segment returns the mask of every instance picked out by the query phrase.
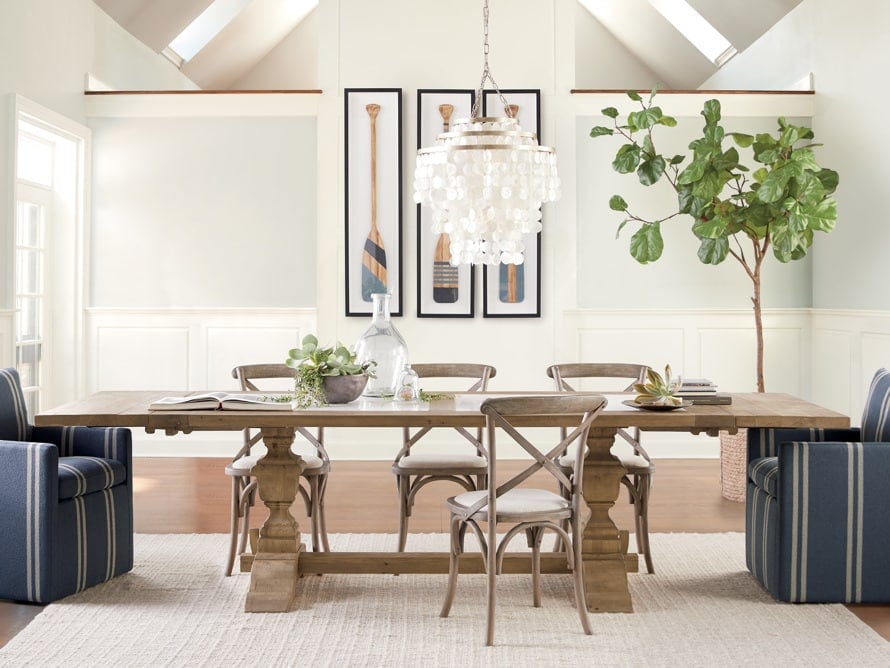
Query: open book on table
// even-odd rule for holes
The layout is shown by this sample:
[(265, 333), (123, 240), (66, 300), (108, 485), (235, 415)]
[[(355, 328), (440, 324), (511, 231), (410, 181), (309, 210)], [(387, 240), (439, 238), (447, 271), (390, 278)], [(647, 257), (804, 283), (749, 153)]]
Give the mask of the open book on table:
[(165, 397), (152, 402), (149, 406), (149, 410), (253, 410), (268, 411), (273, 410), (288, 411), (292, 410), (291, 396), (286, 394), (260, 394), (230, 393), (220, 391), (176, 397)]

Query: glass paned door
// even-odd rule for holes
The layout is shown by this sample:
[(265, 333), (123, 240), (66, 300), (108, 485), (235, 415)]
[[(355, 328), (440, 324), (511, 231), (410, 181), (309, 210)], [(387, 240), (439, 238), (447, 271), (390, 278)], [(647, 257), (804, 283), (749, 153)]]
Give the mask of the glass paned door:
[(21, 378), (29, 415), (34, 415), (39, 409), (39, 398), (43, 377), (42, 358), (45, 329), (45, 284), (44, 277), (46, 226), (46, 207), (38, 202), (19, 199), (16, 205), (16, 220), (15, 251), (16, 255), (15, 294), (17, 315), (15, 337), (15, 364)]

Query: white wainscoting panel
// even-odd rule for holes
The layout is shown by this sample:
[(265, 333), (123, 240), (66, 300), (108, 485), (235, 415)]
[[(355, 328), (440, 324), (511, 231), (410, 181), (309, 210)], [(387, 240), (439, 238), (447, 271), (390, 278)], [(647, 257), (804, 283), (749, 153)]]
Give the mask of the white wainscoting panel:
[(851, 416), (852, 425), (858, 426), (871, 378), (879, 368), (890, 368), (890, 312), (814, 309), (811, 328), (813, 341), (812, 372), (814, 381), (811, 396), (812, 400), (833, 409)]
[[(236, 365), (250, 363), (283, 362), (289, 349), (298, 345), (304, 335), (316, 331), (316, 309), (123, 309), (103, 308), (87, 310), (87, 358), (85, 368), (89, 370), (83, 394), (104, 390), (149, 389), (170, 390), (238, 389), (230, 371)], [(134, 453), (138, 456), (232, 456), (240, 445), (240, 433), (199, 433), (184, 435), (145, 434), (143, 430), (134, 430)]]
[(110, 390), (157, 390), (183, 388), (188, 388), (189, 352), (189, 330), (184, 327), (160, 327), (147, 325), (141, 326), (98, 326), (95, 332), (96, 364), (86, 367), (95, 371), (95, 391)]

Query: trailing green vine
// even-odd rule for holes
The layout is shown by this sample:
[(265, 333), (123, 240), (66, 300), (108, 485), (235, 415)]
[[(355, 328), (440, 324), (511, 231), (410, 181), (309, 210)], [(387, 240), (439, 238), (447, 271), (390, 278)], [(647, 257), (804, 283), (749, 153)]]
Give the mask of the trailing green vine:
[(309, 334), (303, 338), (301, 348), (290, 349), (285, 363), (296, 370), (294, 396), (293, 400), (298, 408), (307, 408), (327, 404), (322, 382), (325, 377), (356, 375), (364, 374), (369, 377), (375, 377), (374, 370), (377, 362), (371, 361), (361, 364), (356, 363), (356, 354), (338, 342), (335, 346), (320, 348), (316, 336)]

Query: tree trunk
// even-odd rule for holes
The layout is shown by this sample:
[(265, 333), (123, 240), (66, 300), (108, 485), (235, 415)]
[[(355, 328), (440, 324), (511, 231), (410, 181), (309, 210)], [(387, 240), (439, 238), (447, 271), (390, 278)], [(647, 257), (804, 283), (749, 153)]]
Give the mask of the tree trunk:
[(756, 342), (756, 370), (757, 392), (765, 392), (763, 367), (764, 359), (763, 324), (762, 320), (761, 299), (760, 268), (759, 261), (756, 265), (752, 278), (753, 286), (753, 295), (752, 299), (755, 322)]

